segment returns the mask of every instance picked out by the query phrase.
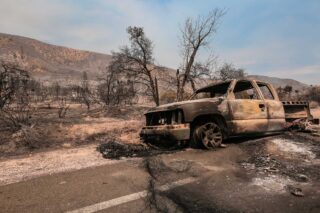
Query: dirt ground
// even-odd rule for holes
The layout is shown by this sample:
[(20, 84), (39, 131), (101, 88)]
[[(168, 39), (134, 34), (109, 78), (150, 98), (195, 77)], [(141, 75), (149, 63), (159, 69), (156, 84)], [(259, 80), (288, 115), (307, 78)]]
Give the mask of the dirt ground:
[(74, 148), (67, 148), (52, 150), (45, 152), (40, 152), (31, 154), (27, 156), (21, 156), (17, 158), (13, 158), (0, 161), (0, 167), (2, 168), (0, 171), (0, 186), (15, 183), (50, 174), (54, 174), (62, 172), (78, 170), (86, 168), (99, 166), (108, 164), (112, 164), (117, 161), (108, 161), (103, 158), (100, 153), (95, 150), (98, 145), (92, 144)]

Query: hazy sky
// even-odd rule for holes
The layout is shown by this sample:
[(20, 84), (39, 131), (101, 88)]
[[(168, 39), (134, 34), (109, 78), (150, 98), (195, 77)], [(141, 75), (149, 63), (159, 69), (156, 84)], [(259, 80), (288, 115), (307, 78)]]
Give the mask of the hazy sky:
[(0, 0), (0, 32), (21, 35), (38, 39), (53, 44), (106, 53), (116, 50), (120, 46), (128, 43), (126, 28), (131, 25), (142, 26), (150, 39), (154, 41), (155, 49), (155, 56), (157, 63), (176, 69), (181, 61), (178, 47), (179, 27), (187, 16), (195, 17), (199, 14), (204, 14), (217, 7), (227, 11), (221, 23), (217, 34), (212, 41), (213, 50), (219, 57), (219, 63), (232, 62), (238, 67), (244, 68), (249, 74), (267, 75), (286, 78), (292, 78), (310, 84), (320, 84), (320, 0), (197, 0), (112, 0)]

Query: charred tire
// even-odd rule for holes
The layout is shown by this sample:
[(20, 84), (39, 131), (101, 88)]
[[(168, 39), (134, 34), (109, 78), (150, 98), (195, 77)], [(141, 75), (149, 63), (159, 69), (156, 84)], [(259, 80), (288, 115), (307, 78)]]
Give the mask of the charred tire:
[(207, 123), (200, 125), (196, 126), (193, 131), (192, 133), (192, 137), (190, 142), (190, 146), (194, 148), (198, 148), (201, 147), (207, 149), (214, 149), (221, 146), (223, 139), (223, 132), (219, 125), (217, 123), (213, 122), (207, 122)]

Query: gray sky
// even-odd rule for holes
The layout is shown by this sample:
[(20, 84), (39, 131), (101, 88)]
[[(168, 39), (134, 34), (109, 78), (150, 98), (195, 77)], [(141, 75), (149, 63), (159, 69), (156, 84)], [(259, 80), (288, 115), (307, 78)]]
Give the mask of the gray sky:
[[(320, 0), (299, 0), (226, 0), (222, 1), (214, 0), (125, 0), (9, 0), (0, 0), (0, 31), (4, 33), (16, 34), (41, 40), (53, 44), (106, 53), (116, 50), (120, 46), (128, 43), (125, 29), (131, 25), (142, 26), (150, 39), (154, 41), (155, 49), (155, 56), (157, 63), (176, 69), (181, 62), (178, 46), (179, 27), (187, 16), (195, 17), (199, 14), (205, 14), (210, 10), (217, 7), (227, 11), (221, 23), (217, 34), (211, 43), (215, 53), (218, 57), (219, 63), (232, 62), (238, 67), (244, 68), (249, 74), (256, 74), (295, 79), (310, 84), (320, 84)], [(202, 56), (207, 55), (204, 50)]]

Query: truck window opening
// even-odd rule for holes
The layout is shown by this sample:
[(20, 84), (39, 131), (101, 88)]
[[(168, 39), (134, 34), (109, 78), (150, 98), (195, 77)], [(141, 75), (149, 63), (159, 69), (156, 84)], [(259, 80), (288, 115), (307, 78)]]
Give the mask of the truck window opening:
[(270, 100), (274, 100), (274, 97), (269, 87), (265, 84), (258, 83), (258, 85), (265, 99)]
[(230, 86), (230, 82), (226, 82), (222, 83), (206, 87), (199, 90), (192, 96), (191, 97), (192, 100), (209, 98), (213, 98), (222, 97), (226, 95), (229, 87)]
[(252, 85), (251, 82), (247, 81), (238, 81), (233, 91), (236, 99), (251, 99), (253, 100), (260, 99), (256, 90)]

